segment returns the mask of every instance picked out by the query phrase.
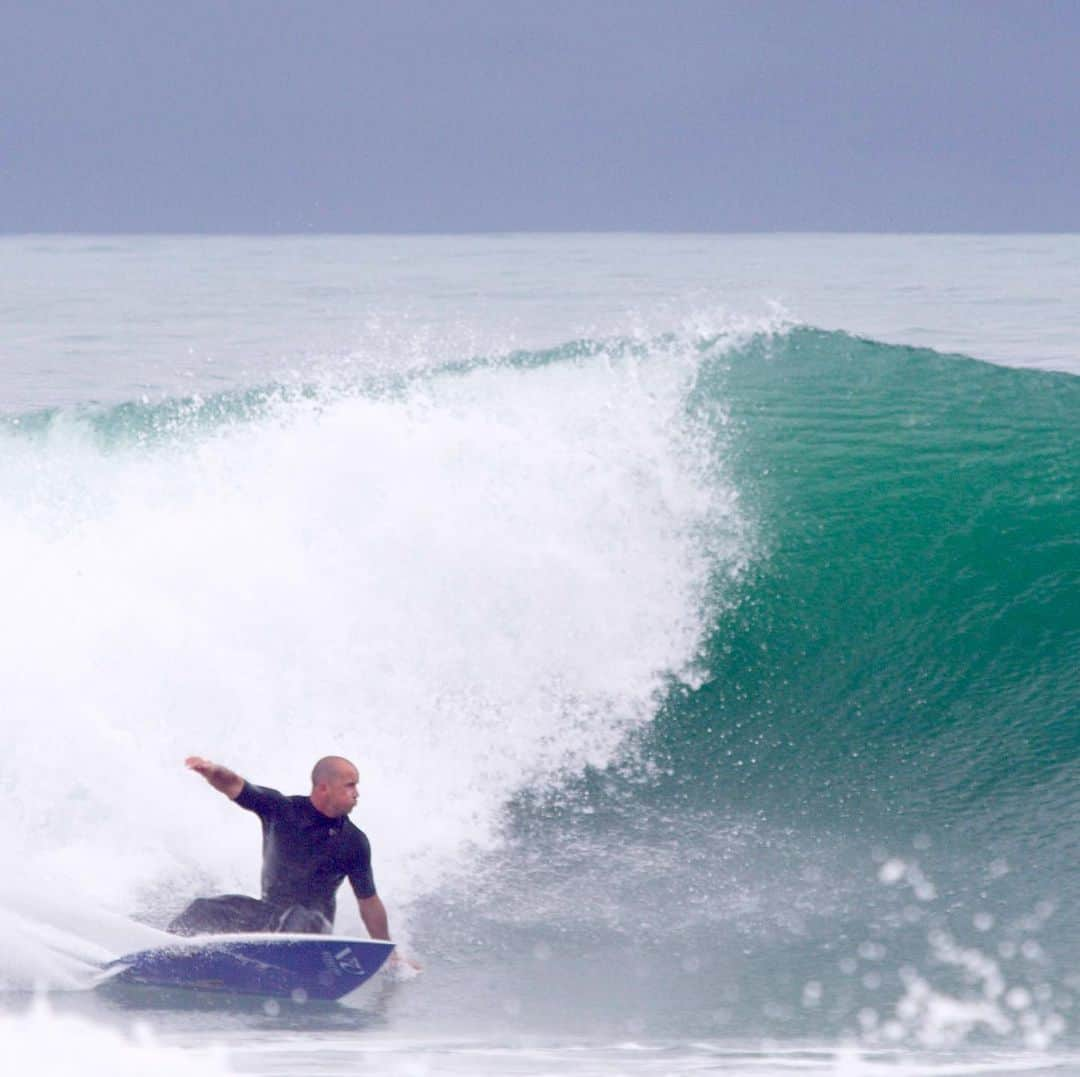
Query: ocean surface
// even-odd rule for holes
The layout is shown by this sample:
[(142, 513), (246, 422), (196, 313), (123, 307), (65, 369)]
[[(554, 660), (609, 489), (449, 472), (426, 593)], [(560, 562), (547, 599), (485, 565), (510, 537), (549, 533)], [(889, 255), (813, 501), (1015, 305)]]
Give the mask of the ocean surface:
[[(580, 1074), (1080, 1074), (1080, 236), (551, 236), (471, 237), (9, 237), (0, 239), (0, 792), (0, 1043), (18, 1073), (89, 1075)], [(196, 894), (258, 890), (259, 825), (182, 768), (186, 754), (208, 755), (260, 783), (303, 793), (312, 761), (327, 752), (352, 757), (362, 776), (355, 821), (368, 833), (394, 936), (424, 971), (385, 975), (336, 1008), (91, 989), (102, 961), (147, 943)], [(362, 931), (347, 889), (340, 894), (338, 930)]]

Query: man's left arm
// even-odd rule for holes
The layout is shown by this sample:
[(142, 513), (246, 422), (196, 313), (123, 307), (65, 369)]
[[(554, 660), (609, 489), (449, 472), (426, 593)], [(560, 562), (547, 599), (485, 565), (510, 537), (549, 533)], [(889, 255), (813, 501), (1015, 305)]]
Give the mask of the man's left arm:
[(376, 891), (374, 876), (372, 871), (370, 844), (366, 836), (357, 830), (353, 864), (348, 877), (357, 900), (361, 918), (371, 938), (381, 940), (389, 941), (388, 917), (384, 906)]
[(376, 894), (369, 897), (358, 898), (358, 905), (361, 918), (371, 938), (379, 940), (389, 940), (388, 919), (385, 908), (379, 896)]
[[(384, 905), (377, 894), (366, 898), (358, 898), (358, 904), (361, 917), (370, 936), (374, 939), (389, 941), (388, 918)], [(421, 971), (421, 965), (415, 960), (396, 949), (390, 956), (388, 964), (395, 967), (405, 966), (417, 972)]]

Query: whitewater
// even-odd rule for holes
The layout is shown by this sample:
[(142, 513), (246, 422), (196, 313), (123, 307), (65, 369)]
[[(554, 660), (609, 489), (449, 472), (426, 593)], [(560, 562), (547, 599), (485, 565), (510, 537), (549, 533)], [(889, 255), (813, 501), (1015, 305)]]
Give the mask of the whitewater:
[[(1080, 459), (1080, 236), (426, 236), (422, 237), (9, 237), (0, 239), (0, 597), (0, 791), (0, 1037), (18, 1068), (53, 1074), (385, 1073), (1080, 1073)], [(425, 966), (420, 976), (387, 975), (336, 1009), (92, 991), (95, 969), (116, 954), (160, 940), (162, 927), (194, 895), (258, 890), (256, 824), (183, 770), (184, 756), (201, 753), (284, 792), (302, 792), (313, 759), (329, 752), (355, 759), (362, 778), (355, 820), (371, 838), (376, 879), (398, 941)], [(337, 929), (362, 932), (354, 904), (341, 892)]]

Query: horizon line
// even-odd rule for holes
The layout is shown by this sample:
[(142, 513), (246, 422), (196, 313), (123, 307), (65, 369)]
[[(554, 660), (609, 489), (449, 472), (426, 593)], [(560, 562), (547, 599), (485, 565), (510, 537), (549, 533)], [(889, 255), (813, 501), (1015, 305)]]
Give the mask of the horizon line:
[(413, 231), (349, 230), (338, 231), (328, 230), (299, 231), (291, 230), (187, 230), (125, 229), (111, 230), (83, 229), (11, 230), (0, 228), (0, 239), (19, 238), (96, 237), (213, 238), (443, 238), (521, 236), (646, 236), (667, 237), (690, 236), (739, 237), (779, 236), (910, 237), (974, 237), (997, 236), (1036, 237), (1063, 237), (1080, 236), (1080, 230), (1029, 230), (995, 229), (985, 230), (875, 229), (731, 229), (502, 229)]

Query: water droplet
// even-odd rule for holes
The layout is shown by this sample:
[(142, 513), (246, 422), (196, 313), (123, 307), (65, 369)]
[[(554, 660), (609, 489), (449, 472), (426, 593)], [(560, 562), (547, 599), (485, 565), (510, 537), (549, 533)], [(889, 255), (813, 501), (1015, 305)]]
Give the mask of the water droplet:
[(892, 885), (900, 881), (904, 876), (906, 872), (906, 866), (904, 862), (896, 857), (885, 861), (879, 870), (878, 876), (880, 881), (887, 885)]

